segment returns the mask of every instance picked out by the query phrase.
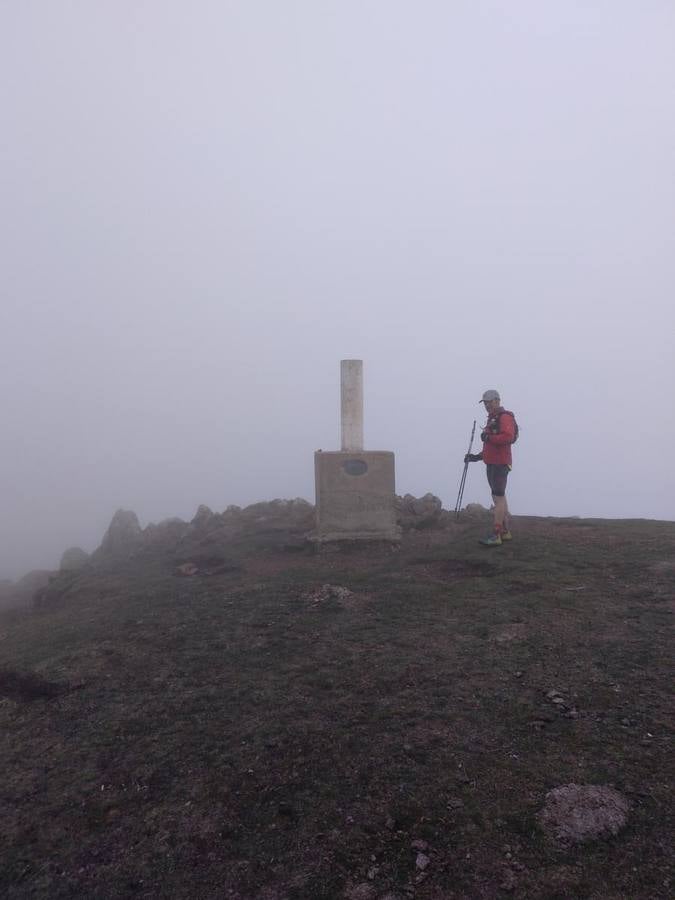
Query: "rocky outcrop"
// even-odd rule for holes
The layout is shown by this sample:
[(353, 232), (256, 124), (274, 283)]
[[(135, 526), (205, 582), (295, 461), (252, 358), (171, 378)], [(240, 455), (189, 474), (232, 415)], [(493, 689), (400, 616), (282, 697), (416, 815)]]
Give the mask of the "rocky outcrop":
[(133, 511), (120, 509), (114, 515), (100, 546), (98, 553), (105, 556), (127, 556), (134, 551), (140, 548), (143, 542), (143, 533), (136, 515)]
[(60, 571), (77, 571), (83, 568), (89, 562), (89, 553), (78, 547), (70, 547), (62, 555), (59, 567)]
[[(146, 565), (152, 561), (161, 566), (175, 566), (190, 562), (209, 572), (231, 563), (230, 557), (237, 546), (277, 546), (304, 545), (304, 536), (314, 525), (314, 506), (300, 497), (291, 500), (279, 499), (253, 504), (247, 507), (229, 506), (220, 514), (205, 505), (200, 505), (191, 521), (187, 522), (179, 518), (170, 518), (142, 529), (135, 512), (120, 509), (114, 515), (99, 548), (86, 560), (91, 567), (118, 567), (119, 563), (133, 558), (135, 564)], [(64, 554), (62, 573), (73, 572), (80, 563), (84, 563), (83, 552), (71, 549)], [(64, 559), (68, 565), (64, 568)]]
[(441, 525), (442, 519), (442, 501), (435, 495), (428, 493), (418, 499), (408, 493), (401, 497), (397, 496), (395, 502), (397, 522), (404, 530), (437, 527)]
[(31, 571), (15, 582), (7, 581), (0, 582), (0, 609), (23, 608), (31, 607), (35, 597), (46, 589), (56, 573), (50, 570), (39, 569)]
[(194, 529), (201, 532), (207, 532), (215, 523), (216, 516), (212, 510), (207, 506), (202, 504), (198, 508), (195, 515), (191, 521), (190, 525)]
[(277, 525), (288, 525), (311, 528), (314, 524), (314, 506), (302, 498), (289, 499), (279, 499), (253, 504), (243, 509), (228, 507), (223, 516), (227, 516), (229, 510), (238, 510), (233, 515), (250, 527), (267, 527)]
[(171, 547), (179, 543), (189, 530), (190, 524), (177, 517), (173, 517), (163, 520), (158, 523), (150, 523), (143, 532), (143, 544), (145, 549), (151, 550), (156, 547)]

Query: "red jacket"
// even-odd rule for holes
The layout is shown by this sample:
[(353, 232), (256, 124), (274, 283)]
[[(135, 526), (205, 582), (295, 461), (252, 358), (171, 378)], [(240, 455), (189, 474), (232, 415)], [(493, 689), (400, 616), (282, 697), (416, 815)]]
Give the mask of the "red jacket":
[(515, 435), (514, 415), (500, 407), (489, 419), (483, 429), (485, 439), (482, 454), (483, 461), (487, 464), (512, 465), (512, 455), (511, 448)]

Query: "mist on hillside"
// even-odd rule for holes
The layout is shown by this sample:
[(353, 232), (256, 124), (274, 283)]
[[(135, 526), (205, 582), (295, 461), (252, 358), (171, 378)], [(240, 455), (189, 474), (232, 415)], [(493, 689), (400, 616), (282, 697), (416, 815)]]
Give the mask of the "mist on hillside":
[[(471, 428), (484, 389), (497, 388), (520, 424), (508, 501), (515, 515), (673, 519), (675, 473), (660, 457), (675, 441), (672, 289), (675, 281), (675, 118), (673, 105), (675, 9), (665, 4), (505, 4), (375, 2), (368, 4), (200, 4), (196, 10), (177, 2), (51, 6), (29, 0), (0, 10), (0, 85), (5, 127), (1, 153), (0, 386), (3, 432), (0, 448), (0, 579), (55, 567), (66, 547), (97, 548), (116, 509), (133, 509), (144, 526), (176, 515), (189, 521), (202, 502), (216, 511), (278, 497), (314, 499), (313, 451), (339, 447), (339, 359), (364, 359), (366, 448), (395, 451), (397, 494), (435, 494), (453, 508)], [(483, 471), (471, 468), (463, 502), (490, 503)]]

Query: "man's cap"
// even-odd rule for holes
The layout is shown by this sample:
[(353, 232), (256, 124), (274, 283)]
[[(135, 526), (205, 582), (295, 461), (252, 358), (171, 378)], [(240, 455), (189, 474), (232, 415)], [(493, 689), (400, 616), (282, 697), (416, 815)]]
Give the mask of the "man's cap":
[(500, 400), (499, 392), (493, 389), (489, 389), (484, 392), (482, 398), (478, 403), (482, 403), (487, 401)]

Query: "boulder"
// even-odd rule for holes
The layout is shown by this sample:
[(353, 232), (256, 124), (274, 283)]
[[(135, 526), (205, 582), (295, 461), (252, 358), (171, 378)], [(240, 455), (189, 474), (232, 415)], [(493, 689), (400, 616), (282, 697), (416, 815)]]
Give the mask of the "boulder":
[(395, 502), (397, 522), (403, 529), (434, 527), (440, 525), (442, 517), (442, 501), (435, 495), (428, 493), (418, 499), (408, 493), (402, 497), (397, 496)]
[(60, 571), (76, 571), (84, 567), (89, 560), (89, 553), (78, 547), (70, 547), (62, 555), (59, 567)]
[(461, 510), (461, 516), (471, 519), (482, 519), (488, 517), (490, 513), (490, 511), (479, 503), (471, 503)]

